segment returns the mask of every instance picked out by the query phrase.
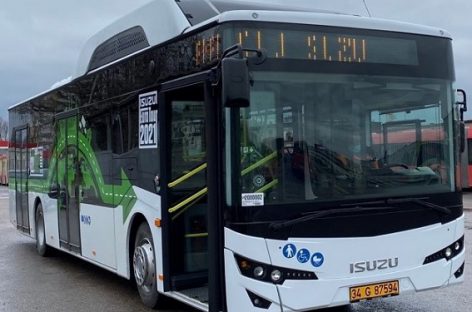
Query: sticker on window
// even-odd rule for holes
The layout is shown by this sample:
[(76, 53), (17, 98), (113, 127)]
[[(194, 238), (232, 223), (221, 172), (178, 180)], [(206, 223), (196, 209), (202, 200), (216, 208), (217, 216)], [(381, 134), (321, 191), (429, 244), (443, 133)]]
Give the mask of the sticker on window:
[(158, 148), (158, 136), (159, 138), (158, 129), (158, 95), (157, 91), (153, 91), (155, 92), (151, 92), (139, 95), (139, 149), (150, 148)]
[(264, 204), (264, 193), (242, 193), (241, 197), (242, 199), (242, 205), (243, 207), (254, 206), (263, 206)]

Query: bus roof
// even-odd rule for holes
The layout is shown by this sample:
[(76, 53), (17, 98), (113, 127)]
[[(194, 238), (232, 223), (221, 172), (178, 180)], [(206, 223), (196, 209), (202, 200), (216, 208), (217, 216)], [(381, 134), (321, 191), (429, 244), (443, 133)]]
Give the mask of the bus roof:
[[(451, 37), (445, 31), (434, 28), (405, 23), (330, 12), (316, 9), (311, 6), (299, 6), (264, 3), (256, 1), (242, 1), (234, 0), (230, 1), (216, 0), (157, 0), (150, 3), (118, 20), (89, 39), (81, 52), (74, 76), (76, 78), (147, 48), (157, 45), (178, 36), (183, 33), (193, 31), (210, 23), (236, 21), (264, 21), (358, 28), (420, 34), (444, 37)], [(257, 13), (257, 18), (254, 18), (253, 13)], [(123, 50), (118, 46), (124, 46)]]
[(304, 24), (311, 25), (340, 27), (389, 31), (394, 32), (407, 33), (431, 36), (447, 38), (451, 38), (451, 36), (447, 31), (437, 28), (414, 24), (383, 19), (373, 18), (354, 15), (350, 15), (335, 13), (297, 12), (265, 11), (234, 11), (222, 13), (218, 18), (219, 23), (238, 20), (245, 21), (255, 21), (278, 22)]
[(60, 82), (54, 84), (50, 89), (10, 107), (9, 110), (20, 104), (47, 93), (90, 72), (103, 68), (144, 50), (172, 39), (184, 33), (189, 33), (212, 23), (222, 23), (234, 21), (255, 21), (292, 23), (325, 26), (332, 26), (408, 33), (440, 37), (451, 38), (449, 33), (441, 29), (407, 23), (318, 10), (312, 7), (295, 7), (291, 5), (279, 5), (254, 1), (250, 2), (214, 0), (155, 0), (116, 21), (93, 36), (87, 41), (79, 56), (75, 72), (72, 76)]

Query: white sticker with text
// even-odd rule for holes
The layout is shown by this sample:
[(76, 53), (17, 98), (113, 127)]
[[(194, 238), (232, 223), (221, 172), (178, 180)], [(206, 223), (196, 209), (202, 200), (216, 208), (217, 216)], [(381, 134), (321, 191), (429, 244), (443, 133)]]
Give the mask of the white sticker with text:
[(243, 207), (254, 206), (263, 206), (264, 204), (264, 193), (242, 193), (241, 197), (242, 199), (242, 205)]
[(150, 148), (157, 148), (159, 135), (158, 130), (158, 95), (157, 91), (147, 93), (139, 95), (139, 149)]

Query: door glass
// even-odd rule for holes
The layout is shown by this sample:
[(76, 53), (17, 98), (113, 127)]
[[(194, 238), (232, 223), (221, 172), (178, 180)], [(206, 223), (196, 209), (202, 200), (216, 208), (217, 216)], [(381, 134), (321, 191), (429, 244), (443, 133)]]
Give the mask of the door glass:
[[(191, 169), (200, 165), (205, 162), (206, 152), (206, 146), (204, 128), (204, 111), (203, 102), (195, 101), (172, 101), (172, 135), (171, 139), (172, 149), (172, 166), (171, 171), (172, 180), (179, 178), (183, 174)], [(200, 185), (205, 184), (205, 177), (198, 174), (196, 178), (189, 180), (193, 185)]]
[(23, 222), (22, 213), (22, 178), (23, 174), (22, 169), (22, 163), (21, 158), (22, 151), (21, 134), (21, 130), (16, 132), (15, 139), (15, 175), (16, 197), (16, 206), (17, 224), (20, 228)]
[(29, 230), (28, 198), (27, 189), (28, 166), (27, 155), (27, 129), (17, 130), (15, 136), (15, 174), (16, 196), (17, 223), (19, 228), (26, 232), (30, 231)]
[(176, 274), (204, 271), (208, 270), (207, 259), (207, 208), (206, 155), (205, 120), (203, 86), (194, 86), (169, 94), (171, 111), (170, 126), (170, 169), (169, 200), (172, 225), (172, 246), (175, 259), (180, 259), (172, 263), (172, 272)]
[(79, 203), (79, 195), (80, 176), (77, 169), (79, 169), (77, 149), (77, 116), (73, 116), (65, 119), (58, 120), (56, 130), (57, 141), (56, 145), (57, 161), (57, 166), (56, 170), (59, 193), (58, 201), (59, 219), (59, 233), (61, 246), (65, 247), (76, 252), (80, 252)]
[(61, 244), (67, 244), (69, 240), (68, 236), (67, 213), (67, 202), (69, 197), (68, 195), (66, 171), (68, 159), (67, 152), (65, 147), (66, 143), (65, 142), (67, 134), (66, 120), (62, 119), (57, 121), (56, 128), (56, 136), (57, 140), (56, 145), (56, 152), (57, 158), (56, 169), (58, 189), (59, 194), (57, 202), (58, 207), (59, 227), (59, 236)]

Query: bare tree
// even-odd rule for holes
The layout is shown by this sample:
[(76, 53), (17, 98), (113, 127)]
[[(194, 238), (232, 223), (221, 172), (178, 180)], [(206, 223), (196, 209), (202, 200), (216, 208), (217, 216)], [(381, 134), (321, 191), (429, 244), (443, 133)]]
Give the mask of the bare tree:
[(8, 140), (9, 127), (8, 122), (9, 121), (5, 120), (1, 117), (0, 118), (0, 139), (4, 140)]

